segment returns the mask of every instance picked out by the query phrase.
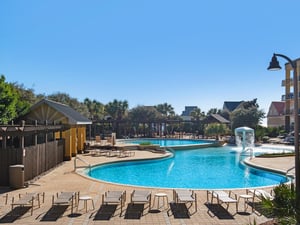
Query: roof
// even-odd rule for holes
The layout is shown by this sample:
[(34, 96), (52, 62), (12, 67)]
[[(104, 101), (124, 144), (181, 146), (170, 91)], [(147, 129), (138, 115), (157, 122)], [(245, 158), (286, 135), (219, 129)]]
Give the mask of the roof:
[(31, 110), (33, 110), (44, 104), (45, 104), (64, 115), (64, 116), (68, 118), (69, 124), (75, 125), (74, 124), (80, 125), (78, 124), (92, 124), (92, 121), (91, 121), (69, 106), (61, 103), (46, 99), (43, 99), (31, 107)]
[(235, 132), (245, 132), (243, 131), (247, 132), (251, 132), (255, 130), (254, 129), (247, 127), (237, 127), (239, 128), (235, 128)]
[(206, 123), (211, 123), (216, 122), (220, 123), (229, 124), (230, 122), (230, 121), (226, 119), (222, 116), (218, 114), (210, 114), (205, 120)]
[(217, 120), (221, 123), (230, 123), (230, 121), (226, 119), (222, 116), (218, 114), (211, 114), (210, 116)]
[(193, 111), (199, 107), (195, 106), (185, 106), (185, 110), (183, 111), (182, 112), (181, 116), (190, 116), (192, 111)]
[(278, 115), (284, 115), (285, 109), (285, 102), (281, 101), (275, 102), (275, 101), (271, 103), (271, 107), (272, 105), (277, 111)]
[(243, 101), (225, 101), (223, 107), (223, 109), (226, 109), (231, 112), (235, 110)]

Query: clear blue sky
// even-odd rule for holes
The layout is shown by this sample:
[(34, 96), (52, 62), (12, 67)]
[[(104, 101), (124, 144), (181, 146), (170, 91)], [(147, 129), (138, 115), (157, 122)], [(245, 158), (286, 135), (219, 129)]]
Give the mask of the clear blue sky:
[[(140, 105), (154, 105), (166, 102), (172, 105), (177, 113), (181, 114), (185, 106), (194, 105), (206, 112), (211, 108), (222, 108), (224, 101), (234, 101), (258, 99), (258, 105), (267, 113), (271, 101), (279, 101), (284, 91), (280, 81), (284, 79), (284, 71), (270, 72), (266, 70), (273, 52), (284, 54), (293, 59), (300, 57), (299, 0), (211, 0), (207, 1), (195, 0), (86, 0), (0, 0), (0, 74), (4, 74), (8, 82), (18, 82), (28, 88), (33, 88), (36, 94), (52, 94), (58, 92), (63, 92), (82, 101), (86, 98), (95, 99), (105, 104), (115, 99), (128, 101), (130, 108)], [(283, 65), (287, 62), (283, 59), (279, 61)]]

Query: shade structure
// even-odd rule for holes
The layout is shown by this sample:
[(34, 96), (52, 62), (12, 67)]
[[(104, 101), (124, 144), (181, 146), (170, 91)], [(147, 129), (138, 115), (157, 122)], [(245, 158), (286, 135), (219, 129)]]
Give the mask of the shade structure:
[(235, 129), (236, 144), (243, 147), (243, 151), (245, 151), (247, 147), (254, 147), (254, 137), (255, 137), (254, 133), (254, 129), (247, 127), (239, 127)]

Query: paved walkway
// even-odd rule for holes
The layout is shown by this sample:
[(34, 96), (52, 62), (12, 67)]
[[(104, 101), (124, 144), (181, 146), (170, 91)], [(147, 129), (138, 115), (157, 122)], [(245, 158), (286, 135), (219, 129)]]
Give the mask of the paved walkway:
[[(8, 195), (8, 200), (11, 204), (12, 197), (16, 197), (19, 193), (33, 192), (45, 193), (45, 201), (40, 208), (35, 207), (32, 216), (26, 207), (23, 209), (18, 207), (12, 211), (10, 204), (4, 205), (4, 198), (0, 198), (0, 223), (27, 224), (79, 224), (98, 224), (127, 225), (137, 224), (146, 225), (154, 224), (161, 225), (216, 224), (224, 225), (239, 224), (251, 224), (255, 219), (257, 224), (270, 220), (257, 213), (251, 213), (251, 209), (248, 207), (248, 213), (244, 213), (244, 206), (243, 202), (239, 202), (239, 212), (236, 213), (234, 204), (231, 203), (228, 210), (215, 204), (211, 205), (206, 205), (206, 191), (202, 190), (196, 191), (197, 195), (198, 211), (188, 218), (183, 210), (176, 214), (177, 218), (172, 214), (170, 210), (154, 211), (148, 212), (145, 209), (146, 214), (142, 216), (138, 214), (133, 214), (127, 218), (124, 217), (125, 211), (129, 209), (130, 193), (135, 189), (142, 189), (133, 187), (120, 185), (115, 185), (89, 179), (75, 172), (74, 171), (74, 159), (64, 163), (31, 183), (27, 188), (15, 190), (5, 190)], [(79, 191), (81, 195), (86, 195), (91, 196), (95, 204), (95, 210), (91, 209), (91, 202), (88, 202), (88, 213), (83, 208), (83, 202), (80, 203), (78, 212), (71, 214), (70, 208), (58, 207), (52, 207), (52, 196), (61, 191)], [(120, 218), (118, 209), (114, 215), (111, 215), (113, 208), (109, 207), (105, 208), (101, 207), (101, 195), (107, 190), (126, 190), (127, 196), (127, 200), (123, 214)], [(285, 171), (294, 165), (294, 157), (287, 157), (285, 158), (257, 158), (250, 160), (253, 164), (270, 167)], [(117, 160), (123, 160), (125, 158), (107, 157), (94, 157), (90, 155), (80, 155), (78, 156), (91, 164), (97, 164)], [(161, 154), (144, 151), (136, 151), (134, 158), (144, 158), (161, 157)], [(163, 192), (167, 194), (169, 200), (172, 200), (172, 190), (168, 189), (161, 190), (157, 189), (150, 189), (153, 195), (159, 192)], [(235, 190), (235, 194), (245, 194), (245, 190)], [(79, 166), (84, 164), (77, 161)], [(137, 216), (137, 219), (133, 219), (132, 216)], [(136, 213), (140, 210), (136, 208)], [(190, 210), (193, 212), (193, 206)], [(132, 159), (132, 157), (125, 159)]]

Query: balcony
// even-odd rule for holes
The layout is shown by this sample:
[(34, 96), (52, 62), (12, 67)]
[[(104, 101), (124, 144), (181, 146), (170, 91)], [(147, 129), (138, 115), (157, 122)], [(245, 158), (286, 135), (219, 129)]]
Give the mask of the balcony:
[(287, 95), (283, 95), (285, 96), (285, 100), (289, 100), (294, 98), (294, 93), (290, 93)]
[(285, 87), (288, 82), (289, 84), (289, 86), (293, 86), (293, 79), (288, 79), (290, 80), (282, 80), (282, 82), (281, 86), (284, 87)]

